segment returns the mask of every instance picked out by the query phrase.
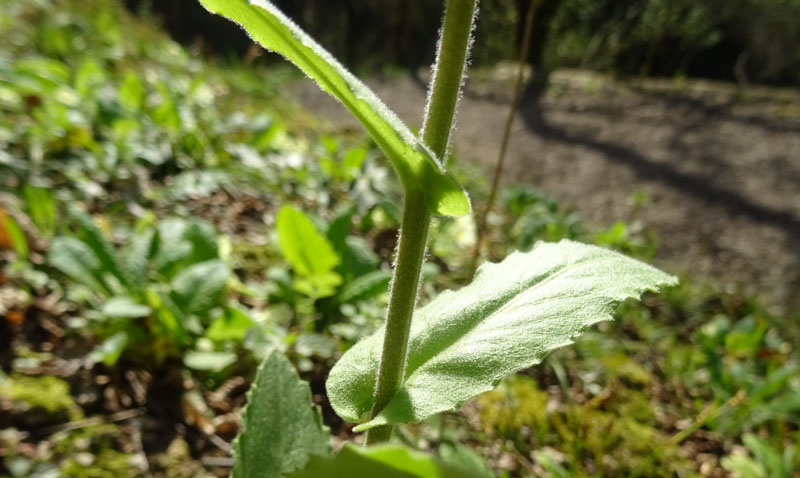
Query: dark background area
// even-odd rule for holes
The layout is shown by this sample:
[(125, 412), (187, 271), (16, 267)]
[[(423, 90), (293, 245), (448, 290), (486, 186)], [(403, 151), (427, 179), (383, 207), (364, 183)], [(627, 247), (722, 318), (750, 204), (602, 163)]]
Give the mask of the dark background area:
[[(800, 0), (608, 0), (538, 0), (530, 63), (550, 70), (565, 67), (590, 69), (622, 76), (691, 76), (749, 83), (800, 85)], [(350, 67), (362, 71), (374, 71), (394, 67), (414, 69), (430, 65), (443, 3), (421, 0), (276, 0), (276, 4)], [(185, 44), (198, 45), (206, 51), (224, 55), (246, 55), (251, 43), (244, 33), (228, 21), (206, 15), (196, 0), (127, 0), (128, 7), (140, 13), (155, 13), (173, 37)], [(478, 28), (481, 41), (474, 46), (473, 63), (478, 66), (490, 66), (498, 61), (515, 59), (518, 47), (522, 20), (530, 3), (526, 0), (482, 0)]]

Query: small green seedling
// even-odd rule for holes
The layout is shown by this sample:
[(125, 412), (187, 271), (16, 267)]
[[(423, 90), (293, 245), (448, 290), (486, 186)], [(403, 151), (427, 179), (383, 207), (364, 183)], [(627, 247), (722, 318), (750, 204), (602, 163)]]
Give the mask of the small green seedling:
[[(463, 216), (471, 212), (468, 197), (445, 168), (453, 121), (466, 66), (470, 39), (476, 13), (476, 0), (447, 0), (439, 47), (421, 134), (417, 137), (361, 82), (267, 0), (199, 0), (209, 10), (239, 23), (257, 43), (286, 57), (346, 107), (355, 116), (386, 155), (398, 175), (404, 191), (402, 223), (385, 326), (349, 350), (330, 372), (326, 390), (332, 407), (344, 419), (358, 423), (354, 430), (367, 432), (365, 450), (348, 445), (331, 457), (329, 439), (311, 402), (308, 386), (299, 381), (286, 357), (274, 351), (260, 367), (244, 416), (243, 430), (235, 446), (234, 478), (277, 477), (469, 477), (476, 473), (400, 447), (387, 445), (394, 424), (415, 423), (442, 412), (456, 409), (467, 400), (493, 388), (505, 376), (539, 363), (550, 350), (569, 344), (587, 327), (612, 317), (614, 304), (676, 282), (675, 278), (649, 266), (609, 250), (568, 241), (536, 244), (530, 252), (512, 254), (503, 263), (482, 265), (473, 283), (456, 292), (445, 292), (425, 307), (414, 311), (431, 215)], [(292, 239), (282, 235), (281, 248), (305, 282), (298, 285), (308, 290), (328, 292), (335, 286), (334, 261), (303, 264), (302, 258), (291, 259), (303, 246), (284, 243)], [(278, 222), (299, 220), (296, 212), (284, 211)], [(321, 245), (320, 255), (330, 256)]]
[(151, 359), (159, 364), (170, 358), (185, 356), (187, 367), (209, 369), (223, 368), (237, 359), (233, 353), (191, 351), (197, 339), (220, 328), (223, 323), (230, 325), (230, 317), (242, 314), (233, 308), (225, 308), (222, 317), (212, 317), (212, 311), (222, 306), (231, 272), (220, 258), (217, 233), (212, 224), (199, 220), (168, 219), (156, 225), (146, 225), (133, 234), (127, 246), (118, 250), (108, 241), (89, 214), (73, 208), (69, 214), (75, 225), (75, 234), (54, 237), (49, 254), (49, 263), (76, 283), (88, 287), (87, 300), (91, 306), (86, 318), (91, 329), (97, 331), (102, 341), (91, 354), (92, 361), (113, 365), (127, 353), (129, 359)]

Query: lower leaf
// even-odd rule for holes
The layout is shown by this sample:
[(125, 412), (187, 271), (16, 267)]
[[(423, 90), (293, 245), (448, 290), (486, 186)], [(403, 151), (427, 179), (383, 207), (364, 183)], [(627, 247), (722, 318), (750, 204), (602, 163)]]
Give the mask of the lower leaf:
[[(470, 398), (493, 388), (505, 376), (539, 363), (549, 351), (571, 343), (588, 327), (598, 322), (611, 319), (615, 304), (661, 286), (676, 284), (677, 279), (648, 265), (606, 249), (564, 240), (558, 243), (539, 243), (528, 253), (515, 252), (500, 264), (485, 264), (479, 270), (473, 283), (456, 292), (446, 291), (425, 307), (415, 312), (411, 327), (405, 378), (400, 389), (380, 413), (354, 430), (360, 431), (384, 424), (418, 422), (437, 413), (455, 409)], [(357, 423), (371, 411), (384, 334), (382, 329), (349, 350), (331, 371), (327, 384), (328, 393), (332, 406), (341, 417)]]
[(289, 360), (280, 351), (273, 351), (260, 366), (251, 389), (248, 393), (248, 403), (243, 412), (243, 428), (234, 445), (234, 460), (233, 478), (279, 478), (284, 473), (291, 472), (305, 465), (310, 456), (329, 453), (331, 447), (329, 434), (322, 424), (319, 412), (312, 404), (309, 386), (299, 378)]

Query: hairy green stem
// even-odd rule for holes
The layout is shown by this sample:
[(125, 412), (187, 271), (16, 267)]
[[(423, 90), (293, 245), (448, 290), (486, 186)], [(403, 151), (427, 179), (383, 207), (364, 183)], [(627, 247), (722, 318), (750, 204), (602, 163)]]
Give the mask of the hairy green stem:
[[(377, 415), (385, 407), (401, 386), (404, 378), (410, 325), (418, 291), (421, 268), (424, 258), (431, 215), (426, 205), (421, 190), (406, 189), (404, 199), (404, 209), (396, 261), (390, 294), (383, 348), (376, 386), (372, 415)], [(446, 155), (465, 68), (472, 25), (474, 19), (477, 0), (447, 0), (444, 20), (423, 127), (423, 139), (436, 155), (444, 160)], [(388, 441), (391, 435), (392, 425), (385, 425), (368, 430), (365, 444), (372, 445)]]
[(432, 84), (429, 94), (422, 131), (423, 139), (436, 155), (445, 163), (457, 104), (460, 96), (460, 91), (466, 69), (471, 32), (476, 10), (477, 0), (447, 0), (443, 25), (437, 53), (437, 57), (433, 72)]
[[(429, 226), (431, 217), (422, 194), (406, 194), (404, 202), (404, 212), (396, 262), (391, 289), (382, 355), (372, 413), (377, 414), (385, 407), (403, 383), (410, 325), (417, 294), (422, 263), (424, 257)], [(387, 441), (391, 433), (391, 425), (368, 430), (366, 439), (368, 445)]]

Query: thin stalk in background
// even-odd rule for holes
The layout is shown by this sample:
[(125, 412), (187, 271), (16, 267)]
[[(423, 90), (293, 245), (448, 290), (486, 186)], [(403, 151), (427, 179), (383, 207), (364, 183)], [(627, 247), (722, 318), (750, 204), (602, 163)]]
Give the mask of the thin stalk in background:
[(529, 55), (535, 14), (540, 0), (531, 0), (526, 17), (524, 31), (520, 49), (519, 62), (513, 98), (505, 126), (493, 177), (489, 196), (485, 208), (480, 216), (476, 229), (476, 240), (475, 247), (470, 265), (469, 277), (473, 277), (476, 271), (486, 233), (488, 215), (493, 208), (504, 166), (508, 146), (511, 136), (513, 124), (520, 105), (524, 84), (524, 70)]
[[(403, 216), (395, 266), (390, 294), (385, 333), (380, 366), (377, 379), (372, 416), (377, 415), (387, 404), (401, 386), (404, 378), (409, 332), (419, 286), (421, 268), (424, 258), (431, 215), (426, 206), (421, 191), (409, 188), (405, 191)], [(446, 159), (455, 114), (467, 61), (471, 33), (476, 11), (477, 0), (447, 0), (442, 30), (424, 119), (422, 138), (439, 158)], [(388, 441), (391, 435), (392, 425), (386, 425), (370, 429), (366, 435), (366, 445), (372, 445)]]

